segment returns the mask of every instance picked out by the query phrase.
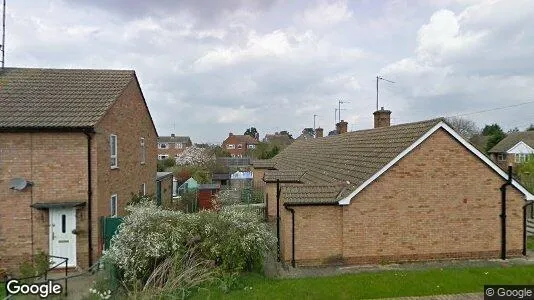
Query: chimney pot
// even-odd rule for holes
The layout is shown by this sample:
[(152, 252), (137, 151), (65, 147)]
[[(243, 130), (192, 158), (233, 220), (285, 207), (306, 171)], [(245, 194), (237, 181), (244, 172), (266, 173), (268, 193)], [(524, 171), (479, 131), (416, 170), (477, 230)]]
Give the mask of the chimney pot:
[(381, 109), (373, 113), (374, 117), (374, 128), (387, 127), (391, 126), (390, 125), (391, 119), (390, 114), (391, 116), (391, 111), (389, 110), (385, 110), (382, 106)]
[(231, 131), (229, 134), (229, 137), (233, 136), (233, 133)]

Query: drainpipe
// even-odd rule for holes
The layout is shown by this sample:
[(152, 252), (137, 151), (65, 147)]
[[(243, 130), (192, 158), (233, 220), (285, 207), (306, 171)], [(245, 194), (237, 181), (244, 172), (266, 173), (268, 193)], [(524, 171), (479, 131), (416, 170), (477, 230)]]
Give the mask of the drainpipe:
[(295, 268), (295, 210), (288, 205), (284, 204), (285, 209), (291, 212), (292, 218), (292, 256), (291, 263), (293, 268)]
[(92, 172), (91, 167), (92, 163), (91, 150), (91, 143), (92, 139), (91, 132), (87, 130), (83, 132), (87, 137), (87, 162), (88, 178), (87, 189), (88, 201), (87, 205), (88, 213), (87, 212), (88, 226), (88, 267), (91, 267), (93, 263), (93, 258), (92, 235)]
[(528, 203), (523, 206), (523, 246), (522, 255), (525, 256), (526, 256), (527, 246), (527, 223), (526, 225), (527, 219), (527, 207), (531, 206), (531, 210), (534, 206), (534, 201), (529, 201)]
[(510, 164), (508, 167), (508, 178), (506, 182), (502, 185), (500, 189), (501, 191), (501, 216), (500, 214), (501, 222), (501, 258), (502, 260), (506, 260), (506, 188), (507, 186), (512, 184), (512, 167)]
[(276, 191), (277, 211), (276, 217), (277, 221), (277, 259), (279, 263), (281, 260), (280, 241), (280, 193), (281, 195), (280, 181), (281, 180), (277, 179)]

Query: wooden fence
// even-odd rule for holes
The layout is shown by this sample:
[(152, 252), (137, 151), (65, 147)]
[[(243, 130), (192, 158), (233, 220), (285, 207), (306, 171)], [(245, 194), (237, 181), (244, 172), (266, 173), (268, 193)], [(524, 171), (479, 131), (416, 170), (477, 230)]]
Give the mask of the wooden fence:
[(527, 235), (530, 236), (534, 236), (534, 219), (527, 219), (526, 227), (527, 231)]

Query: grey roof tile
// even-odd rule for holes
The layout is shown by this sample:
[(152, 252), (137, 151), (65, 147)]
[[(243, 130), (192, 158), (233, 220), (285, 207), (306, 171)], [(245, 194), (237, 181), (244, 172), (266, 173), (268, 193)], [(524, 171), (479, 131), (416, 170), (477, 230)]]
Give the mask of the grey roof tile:
[(505, 152), (512, 148), (518, 143), (522, 141), (528, 145), (532, 148), (534, 148), (534, 131), (526, 131), (524, 132), (518, 132), (510, 133), (502, 140), (489, 151), (491, 153), (500, 153)]

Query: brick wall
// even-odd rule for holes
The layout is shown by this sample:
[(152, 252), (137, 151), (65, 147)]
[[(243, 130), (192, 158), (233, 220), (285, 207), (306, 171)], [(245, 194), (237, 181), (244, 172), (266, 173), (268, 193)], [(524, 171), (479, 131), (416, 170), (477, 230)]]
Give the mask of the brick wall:
[[(155, 183), (157, 167), (157, 134), (153, 126), (148, 112), (143, 102), (142, 95), (135, 80), (132, 80), (107, 113), (98, 124), (94, 138), (97, 149), (97, 158), (98, 166), (97, 175), (97, 189), (95, 195), (95, 204), (93, 214), (95, 220), (102, 216), (110, 216), (110, 199), (112, 194), (118, 194), (118, 215), (122, 217), (125, 213), (124, 209), (133, 194), (139, 193), (141, 183), (146, 183), (146, 194), (155, 195), (156, 190)], [(118, 169), (110, 169), (110, 152), (109, 137), (110, 133), (117, 135), (118, 157)], [(145, 164), (141, 164), (141, 153), (140, 140), (142, 136), (145, 140), (146, 153)], [(99, 248), (99, 234), (93, 234), (93, 243)], [(98, 233), (98, 227), (95, 221), (93, 232)], [(99, 255), (100, 251), (96, 251), (95, 258)]]
[[(12, 271), (17, 271), (22, 256), (40, 250), (49, 253), (49, 217), (48, 210), (31, 209), (30, 204), (35, 203), (87, 201), (87, 137), (81, 133), (0, 133), (0, 268), (6, 268)], [(77, 228), (81, 233), (77, 236), (78, 266), (83, 262), (83, 256), (87, 254), (87, 216), (85, 208), (79, 208), (77, 212)], [(8, 185), (10, 178), (21, 177), (33, 182), (33, 186), (21, 191), (10, 190)], [(33, 248), (32, 245), (32, 219), (33, 221)]]
[[(342, 255), (345, 263), (374, 263), (451, 258), (498, 258), (500, 249), (500, 188), (504, 180), (444, 131), (440, 129), (354, 198), (350, 204), (342, 207), (342, 224), (336, 225), (335, 216), (323, 217), (333, 213), (322, 207), (309, 208), (304, 212), (301, 207), (296, 208), (296, 244), (297, 264), (301, 265), (325, 263), (327, 256), (336, 252), (338, 239), (332, 232), (334, 225), (342, 231)], [(508, 188), (507, 234), (509, 255), (519, 255), (522, 249), (522, 206), (524, 202), (520, 193), (514, 188)], [(291, 221), (289, 212), (283, 212), (283, 245), (284, 260), (289, 261), (291, 235), (287, 232)], [(318, 231), (334, 236), (328, 241), (318, 242)], [(322, 247), (326, 244), (334, 244), (331, 254)], [(301, 212), (307, 219), (299, 219), (299, 208)], [(304, 254), (302, 249), (310, 249)]]

